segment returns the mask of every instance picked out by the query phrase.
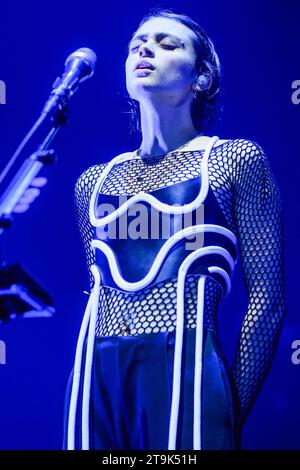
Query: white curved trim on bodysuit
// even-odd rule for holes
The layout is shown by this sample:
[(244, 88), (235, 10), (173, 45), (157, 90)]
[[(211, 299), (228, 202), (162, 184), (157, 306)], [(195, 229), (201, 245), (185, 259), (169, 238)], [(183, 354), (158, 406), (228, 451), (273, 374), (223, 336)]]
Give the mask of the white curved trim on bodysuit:
[(91, 224), (95, 227), (102, 226), (108, 224), (120, 216), (132, 206), (141, 201), (147, 202), (157, 210), (171, 214), (183, 214), (190, 211), (199, 206), (205, 200), (209, 188), (208, 177), (208, 168), (207, 161), (210, 151), (211, 143), (205, 150), (201, 163), (201, 186), (197, 197), (191, 202), (182, 206), (171, 206), (160, 201), (152, 195), (142, 191), (131, 197), (116, 210), (104, 217), (97, 218), (95, 214), (95, 209), (96, 199), (101, 189), (102, 184), (114, 165), (131, 159), (130, 158), (120, 155), (111, 160), (100, 176), (96, 184), (92, 194), (89, 209), (89, 215)]
[[(98, 309), (99, 292), (101, 281), (101, 275), (97, 266), (92, 264), (91, 269), (94, 279), (94, 285), (85, 312), (79, 336), (76, 352), (70, 407), (68, 429), (68, 449), (74, 449), (75, 441), (76, 406), (79, 388), (83, 346), (89, 322), (89, 328), (84, 376), (84, 385), (82, 409), (82, 449), (89, 449), (89, 409), (91, 376), (95, 331)], [(225, 258), (230, 267), (230, 276), (221, 268), (217, 266), (209, 266), (208, 270), (211, 274), (216, 273), (223, 277), (226, 286), (223, 296), (229, 293), (231, 286), (231, 279), (236, 262), (227, 250), (219, 246), (210, 246), (200, 248), (194, 251), (184, 259), (178, 270), (177, 299), (177, 312), (171, 410), (169, 428), (168, 449), (176, 450), (176, 444), (180, 399), (181, 367), (183, 337), (184, 331), (184, 288), (187, 271), (196, 260), (207, 254), (219, 254)], [(192, 202), (183, 206), (172, 206), (163, 203), (151, 195), (141, 192), (133, 196), (117, 209), (107, 216), (99, 219), (95, 216), (95, 202), (105, 178), (115, 164), (131, 159), (126, 153), (116, 157), (110, 162), (101, 175), (92, 193), (89, 210), (91, 224), (95, 227), (106, 225), (121, 215), (132, 205), (139, 201), (145, 201), (151, 204), (158, 210), (169, 213), (181, 214), (195, 209), (204, 202), (209, 188), (208, 159), (211, 149), (219, 138), (215, 135), (210, 140), (205, 150), (201, 164), (201, 188), (198, 195)], [(102, 240), (92, 240), (92, 249), (100, 249), (107, 258), (114, 281), (121, 289), (128, 291), (136, 291), (144, 288), (151, 283), (171, 248), (180, 240), (186, 236), (204, 231), (211, 231), (219, 233), (227, 237), (236, 245), (237, 241), (235, 236), (231, 231), (224, 227), (212, 224), (202, 224), (180, 230), (167, 240), (158, 253), (147, 275), (139, 281), (131, 283), (124, 280), (119, 271), (113, 251)], [(208, 274), (200, 275), (197, 291), (197, 311), (195, 357), (193, 445), (195, 449), (201, 449), (201, 399), (203, 332), (203, 320), (205, 281)]]
[[(100, 240), (93, 240), (91, 243), (92, 247), (98, 249), (103, 252), (107, 259), (111, 270), (111, 274), (114, 281), (122, 290), (132, 292), (142, 289), (148, 286), (155, 277), (168, 253), (174, 246), (177, 243), (183, 238), (205, 232), (212, 232), (226, 234), (224, 227), (211, 224), (207, 225), (204, 224), (186, 228), (178, 232), (168, 239), (159, 251), (147, 275), (141, 280), (134, 282), (129, 282), (124, 279), (119, 271), (117, 261), (111, 248), (104, 242)], [(234, 270), (235, 263), (230, 253), (225, 248), (217, 246), (200, 247), (196, 252), (202, 254), (218, 254), (223, 256), (229, 264), (231, 271)], [(230, 292), (227, 290), (226, 295)]]

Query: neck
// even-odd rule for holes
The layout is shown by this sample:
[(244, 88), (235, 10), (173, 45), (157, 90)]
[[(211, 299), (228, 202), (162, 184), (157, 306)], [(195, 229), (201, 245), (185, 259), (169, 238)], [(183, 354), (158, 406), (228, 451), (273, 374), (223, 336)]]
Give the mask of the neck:
[(202, 134), (196, 130), (193, 124), (189, 108), (186, 103), (182, 105), (174, 106), (160, 104), (155, 104), (152, 102), (143, 103), (140, 104), (141, 119), (142, 141), (140, 147), (139, 154), (141, 157), (145, 156), (157, 156), (162, 155), (176, 149), (195, 137)]

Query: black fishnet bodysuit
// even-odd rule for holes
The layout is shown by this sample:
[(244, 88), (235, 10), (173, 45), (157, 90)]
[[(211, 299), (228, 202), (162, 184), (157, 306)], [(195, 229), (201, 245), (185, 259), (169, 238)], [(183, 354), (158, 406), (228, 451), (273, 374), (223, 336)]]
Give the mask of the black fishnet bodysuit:
[[(285, 309), (285, 298), (283, 272), (283, 227), (280, 194), (266, 155), (257, 143), (243, 139), (234, 139), (226, 142), (212, 149), (208, 162), (210, 185), (223, 212), (230, 230), (237, 236), (244, 279), (249, 293), (248, 307), (245, 316), (233, 366), (233, 377), (239, 400), (242, 421), (246, 418), (268, 371), (275, 351)], [(100, 290), (98, 319), (95, 334), (101, 336), (118, 335), (134, 335), (162, 331), (173, 331), (176, 327), (176, 296), (177, 278), (172, 278), (135, 293), (127, 293), (102, 286)], [(101, 189), (101, 193), (119, 195), (132, 195), (142, 191), (152, 191), (198, 176), (204, 151), (183, 151), (177, 150), (160, 157), (131, 160), (115, 165), (107, 177)], [(94, 255), (90, 244), (95, 230), (89, 222), (89, 202), (95, 184), (107, 163), (89, 167), (78, 179), (75, 186), (75, 205), (78, 223), (84, 245), (88, 267), (94, 263)], [(207, 278), (204, 303), (204, 326), (216, 332), (216, 315), (221, 296), (221, 288), (213, 279)], [(185, 328), (196, 327), (197, 285), (198, 275), (188, 275), (185, 287)], [(90, 273), (90, 288), (94, 279)]]

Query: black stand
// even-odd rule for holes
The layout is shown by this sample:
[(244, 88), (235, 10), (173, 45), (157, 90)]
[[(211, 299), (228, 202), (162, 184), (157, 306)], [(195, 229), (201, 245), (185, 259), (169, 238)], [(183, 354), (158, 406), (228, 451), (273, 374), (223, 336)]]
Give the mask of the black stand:
[(18, 316), (23, 316), (24, 318), (49, 317), (55, 313), (51, 297), (43, 287), (30, 275), (23, 269), (20, 263), (9, 265), (3, 263), (0, 267), (0, 321), (7, 321)]
[[(13, 209), (20, 198), (36, 176), (44, 166), (55, 163), (57, 158), (54, 150), (49, 147), (60, 128), (67, 123), (68, 115), (66, 105), (57, 109), (53, 117), (47, 113), (43, 113), (26, 136), (6, 166), (0, 176), (0, 182), (2, 182), (13, 164), (20, 156), (29, 141), (40, 127), (45, 120), (50, 118), (53, 123), (48, 133), (41, 144), (29, 157), (25, 159), (16, 173), (10, 180), (2, 194), (0, 194), (0, 234), (12, 226), (12, 213)], [(9, 265), (3, 262), (0, 266), (0, 322), (18, 316), (22, 316), (26, 318), (52, 316), (55, 310), (50, 296), (43, 287), (41, 287), (37, 281), (23, 269), (20, 263)]]

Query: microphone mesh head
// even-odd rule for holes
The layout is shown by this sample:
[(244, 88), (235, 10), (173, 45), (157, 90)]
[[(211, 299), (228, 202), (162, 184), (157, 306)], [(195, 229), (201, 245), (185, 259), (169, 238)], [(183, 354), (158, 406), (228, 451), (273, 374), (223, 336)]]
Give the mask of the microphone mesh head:
[(75, 59), (83, 59), (90, 69), (90, 77), (92, 76), (95, 70), (96, 60), (97, 62), (97, 57), (95, 53), (92, 49), (83, 47), (76, 50), (67, 57), (65, 64), (65, 66)]

